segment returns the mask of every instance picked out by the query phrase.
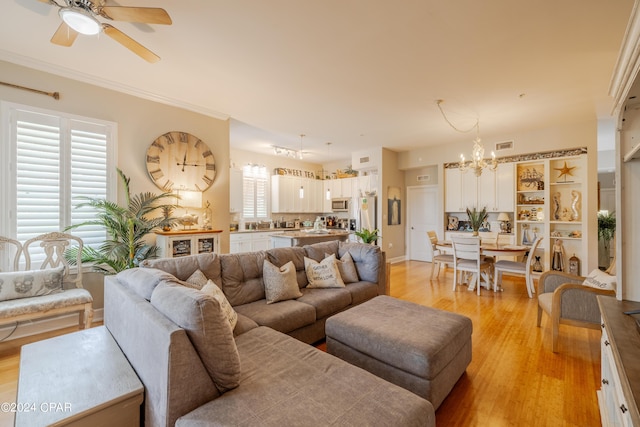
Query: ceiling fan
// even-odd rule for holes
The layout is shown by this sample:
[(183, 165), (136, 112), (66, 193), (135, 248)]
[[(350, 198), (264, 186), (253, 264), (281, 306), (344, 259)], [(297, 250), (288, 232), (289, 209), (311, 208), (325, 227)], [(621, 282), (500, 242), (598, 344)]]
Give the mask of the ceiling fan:
[(38, 0), (44, 3), (48, 3), (58, 7), (58, 12), (62, 22), (51, 39), (51, 43), (68, 47), (72, 45), (79, 34), (90, 35), (95, 35), (102, 32), (147, 61), (153, 63), (159, 61), (160, 57), (110, 24), (99, 22), (98, 17), (114, 21), (135, 22), (139, 23), (171, 25), (172, 21), (167, 12), (161, 8), (113, 6), (105, 6), (106, 0), (63, 0), (63, 5), (56, 0)]

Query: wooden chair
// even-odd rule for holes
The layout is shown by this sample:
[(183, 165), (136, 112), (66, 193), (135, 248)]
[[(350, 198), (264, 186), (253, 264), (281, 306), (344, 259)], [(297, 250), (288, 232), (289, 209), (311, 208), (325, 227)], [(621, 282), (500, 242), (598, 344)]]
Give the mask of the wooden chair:
[(542, 311), (546, 312), (551, 321), (552, 337), (552, 351), (557, 353), (558, 347), (559, 325), (563, 324), (600, 330), (601, 326), (601, 317), (599, 307), (596, 299), (597, 295), (604, 295), (615, 296), (615, 291), (599, 289), (583, 285), (584, 277), (557, 271), (547, 271), (541, 275), (538, 285), (538, 303), (537, 326), (541, 326)]
[(525, 282), (529, 298), (532, 298), (532, 294), (536, 292), (533, 283), (532, 266), (535, 252), (543, 238), (538, 236), (534, 242), (529, 252), (526, 262), (522, 262), (503, 260), (496, 261), (493, 267), (494, 267), (494, 290), (497, 290), (502, 278), (502, 274), (506, 272), (507, 273), (525, 276)]
[(0, 236), (0, 271), (4, 271), (2, 269), (3, 264), (10, 268), (6, 271), (17, 271), (19, 268), (19, 264), (22, 254), (22, 244), (16, 240), (6, 237)]
[(485, 261), (481, 254), (480, 245), (480, 239), (476, 237), (452, 237), (454, 257), (454, 268), (453, 291), (455, 291), (459, 272), (467, 272), (473, 274), (473, 280), (475, 280), (477, 289), (477, 294), (480, 295), (481, 278), (483, 277), (490, 288), (491, 263)]
[[(65, 233), (53, 232), (40, 235), (26, 241), (22, 247), (25, 261), (25, 271), (52, 269), (62, 267), (62, 291), (0, 301), (0, 325), (39, 318), (68, 313), (79, 313), (79, 329), (90, 328), (93, 317), (92, 297), (88, 290), (82, 289), (82, 268), (81, 255), (83, 244), (81, 238)], [(77, 269), (75, 277), (70, 276), (69, 264), (64, 256), (65, 251), (73, 246), (75, 252)], [(32, 269), (32, 261), (34, 254), (43, 259), (38, 269)]]
[(436, 277), (440, 276), (439, 275), (441, 264), (446, 268), (447, 265), (454, 265), (454, 259), (453, 255), (443, 253), (436, 245), (438, 240), (437, 235), (435, 231), (426, 231), (430, 242), (427, 246), (431, 249), (431, 253), (432, 263), (431, 267), (430, 280), (434, 279), (433, 278), (434, 269), (435, 269), (437, 265), (437, 272)]

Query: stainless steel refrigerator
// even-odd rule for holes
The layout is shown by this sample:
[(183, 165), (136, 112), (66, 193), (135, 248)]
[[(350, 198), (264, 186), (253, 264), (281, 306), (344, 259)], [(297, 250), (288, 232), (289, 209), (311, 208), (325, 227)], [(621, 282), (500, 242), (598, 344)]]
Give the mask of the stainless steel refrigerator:
[(377, 207), (376, 196), (362, 196), (357, 199), (358, 200), (357, 211), (358, 209), (359, 226), (359, 230), (364, 229), (373, 230), (377, 228)]

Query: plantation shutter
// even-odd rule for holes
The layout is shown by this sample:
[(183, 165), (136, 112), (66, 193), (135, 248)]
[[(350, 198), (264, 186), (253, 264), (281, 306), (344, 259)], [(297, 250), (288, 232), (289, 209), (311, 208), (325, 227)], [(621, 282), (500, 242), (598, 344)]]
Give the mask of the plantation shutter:
[(265, 166), (247, 165), (243, 167), (243, 218), (246, 220), (253, 220), (266, 219), (268, 215), (268, 174)]
[[(16, 109), (11, 114), (15, 138), (15, 238), (22, 242), (43, 233), (63, 230), (68, 226), (96, 218), (97, 212), (91, 207), (77, 208), (82, 201), (81, 197), (108, 198), (108, 169), (113, 167), (108, 150), (112, 143), (113, 125), (93, 122), (38, 112)], [(97, 248), (105, 241), (106, 231), (100, 227), (81, 227), (71, 232), (81, 238), (86, 246)]]

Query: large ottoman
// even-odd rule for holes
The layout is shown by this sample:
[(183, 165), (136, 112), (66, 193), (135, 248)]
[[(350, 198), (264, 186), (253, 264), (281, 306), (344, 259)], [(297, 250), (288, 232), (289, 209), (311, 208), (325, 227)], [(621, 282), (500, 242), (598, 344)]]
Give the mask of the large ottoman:
[(373, 299), (326, 319), (326, 334), (327, 352), (408, 390), (428, 400), (437, 409), (466, 369), (471, 360), (472, 348), (471, 344), (472, 324), (471, 319), (461, 315), (412, 303), (387, 296), (378, 296)]

